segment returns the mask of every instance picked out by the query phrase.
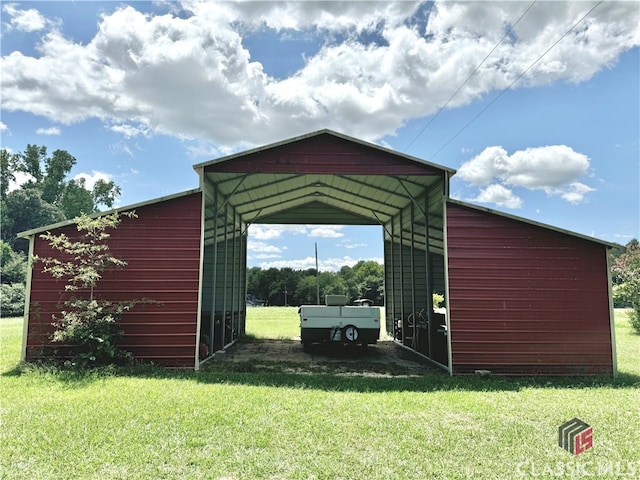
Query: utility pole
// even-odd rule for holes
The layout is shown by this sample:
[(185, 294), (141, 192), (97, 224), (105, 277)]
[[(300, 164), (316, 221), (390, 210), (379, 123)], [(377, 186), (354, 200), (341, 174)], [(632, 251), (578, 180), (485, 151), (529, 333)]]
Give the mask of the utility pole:
[(315, 250), (316, 270), (316, 274), (317, 294), (317, 305), (320, 305), (320, 293), (319, 274), (318, 259), (317, 242), (315, 242)]

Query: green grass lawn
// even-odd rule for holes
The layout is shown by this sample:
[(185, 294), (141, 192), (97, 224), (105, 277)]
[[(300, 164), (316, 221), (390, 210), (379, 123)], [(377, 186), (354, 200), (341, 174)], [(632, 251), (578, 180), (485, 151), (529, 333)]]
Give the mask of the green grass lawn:
[[(300, 323), (296, 307), (257, 307), (247, 309), (246, 335), (254, 339), (258, 340), (262, 338), (273, 339), (299, 339), (300, 335)], [(381, 327), (381, 339), (384, 339), (387, 334), (383, 320)], [(384, 319), (384, 314), (381, 309), (381, 318)]]
[[(29, 367), (17, 368), (22, 332), (21, 320), (0, 319), (0, 414), (0, 478), (7, 479), (310, 479), (549, 478), (634, 478), (640, 469), (640, 340), (620, 314), (616, 317), (619, 376), (615, 378), (549, 378), (451, 377), (437, 371), (420, 376), (371, 377), (320, 373), (284, 373), (256, 368), (239, 371), (227, 362), (215, 362), (202, 372), (174, 371), (147, 367), (79, 373)], [(295, 309), (251, 309), (246, 331), (255, 337), (293, 338), (297, 333)], [(557, 426), (576, 416), (594, 426), (594, 447), (576, 458), (557, 446)], [(273, 317), (268, 321), (255, 316), (262, 311)]]
[(254, 339), (292, 339), (299, 338), (300, 332), (299, 326), (300, 324), (296, 307), (256, 307), (247, 309), (246, 335)]

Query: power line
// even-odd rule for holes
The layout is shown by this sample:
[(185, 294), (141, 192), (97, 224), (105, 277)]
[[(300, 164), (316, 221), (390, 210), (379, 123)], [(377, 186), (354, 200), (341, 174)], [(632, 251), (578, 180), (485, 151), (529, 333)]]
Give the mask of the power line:
[(504, 35), (472, 72), (450, 97), (446, 102), (419, 132), (416, 136), (405, 148), (405, 153), (415, 142), (426, 130), (440, 114), (449, 104), (453, 99), (470, 80), (481, 67), (498, 47), (507, 38), (522, 19), (529, 11), (536, 2), (538, 0), (533, 0), (524, 12), (520, 16), (516, 22), (511, 25)]
[(592, 8), (572, 26), (555, 42), (525, 70), (510, 84), (504, 89), (488, 104), (469, 121), (452, 137), (431, 156), (428, 158), (433, 159), (479, 117), (495, 103), (500, 98), (516, 83), (525, 75), (545, 56), (559, 43), (592, 13), (605, 0), (601, 0)]

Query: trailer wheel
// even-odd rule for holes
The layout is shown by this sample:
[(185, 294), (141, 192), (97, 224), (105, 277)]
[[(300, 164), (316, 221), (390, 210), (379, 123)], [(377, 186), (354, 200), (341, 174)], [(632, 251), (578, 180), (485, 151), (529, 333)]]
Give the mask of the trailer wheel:
[(347, 342), (348, 343), (352, 344), (357, 342), (359, 338), (359, 332), (356, 326), (352, 325), (347, 325), (343, 330), (343, 337)]

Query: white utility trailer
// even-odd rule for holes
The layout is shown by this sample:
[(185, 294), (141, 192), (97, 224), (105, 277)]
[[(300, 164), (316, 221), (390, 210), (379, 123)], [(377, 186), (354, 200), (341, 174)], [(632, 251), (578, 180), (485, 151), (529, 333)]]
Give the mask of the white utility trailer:
[(344, 344), (359, 344), (365, 346), (376, 343), (380, 334), (380, 308), (371, 306), (369, 301), (360, 301), (358, 306), (347, 306), (347, 297), (343, 295), (325, 295), (325, 305), (304, 305), (299, 308), (301, 342), (304, 348), (313, 343), (337, 342)]

